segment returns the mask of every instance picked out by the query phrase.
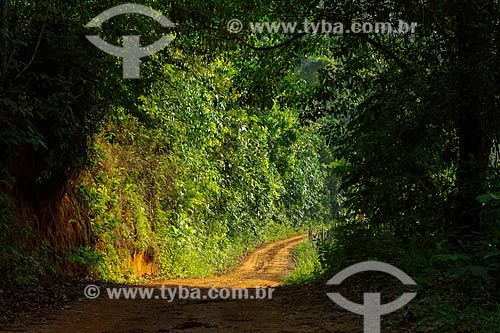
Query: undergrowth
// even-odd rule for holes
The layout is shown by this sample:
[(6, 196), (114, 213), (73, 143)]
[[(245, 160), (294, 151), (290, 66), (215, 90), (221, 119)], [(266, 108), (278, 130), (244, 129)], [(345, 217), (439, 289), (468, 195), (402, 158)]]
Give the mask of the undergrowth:
[[(325, 281), (341, 270), (353, 264), (369, 260), (376, 260), (392, 264), (409, 274), (418, 283), (417, 298), (393, 317), (401, 326), (411, 327), (410, 332), (475, 332), (492, 333), (499, 332), (500, 320), (499, 286), (500, 282), (500, 249), (496, 233), (491, 231), (489, 237), (479, 237), (460, 244), (453, 244), (448, 240), (453, 236), (446, 233), (431, 235), (415, 235), (408, 240), (399, 240), (389, 234), (377, 233), (358, 221), (339, 225), (331, 230), (334, 239), (332, 243), (309, 242), (299, 245), (294, 254), (296, 268), (291, 276), (285, 279), (285, 283), (306, 283), (316, 280)], [(385, 287), (381, 281), (380, 289)]]
[(283, 279), (284, 284), (300, 284), (312, 282), (319, 276), (320, 263), (319, 261), (317, 248), (313, 242), (309, 240), (306, 240), (295, 248), (293, 252), (294, 269), (291, 274)]

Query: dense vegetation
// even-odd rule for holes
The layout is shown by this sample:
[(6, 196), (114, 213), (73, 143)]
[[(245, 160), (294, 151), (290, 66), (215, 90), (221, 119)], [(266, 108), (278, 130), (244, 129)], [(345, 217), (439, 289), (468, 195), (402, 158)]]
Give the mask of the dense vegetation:
[[(132, 274), (121, 263), (139, 253), (167, 276), (207, 274), (230, 267), (241, 254), (257, 244), (313, 224), (327, 228), (335, 240), (300, 247), (305, 275), (327, 276), (355, 262), (373, 258), (396, 264), (417, 279), (424, 301), (410, 311), (423, 328), (441, 331), (492, 331), (499, 326), (500, 271), (499, 72), (499, 1), (401, 1), (272, 1), (256, 5), (222, 0), (182, 3), (144, 2), (168, 15), (177, 27), (167, 31), (177, 37), (167, 49), (141, 62), (141, 80), (122, 80), (120, 59), (103, 54), (86, 41), (84, 24), (97, 14), (114, 5), (109, 1), (88, 1), (82, 4), (3, 0), (1, 28), (0, 153), (1, 172), (0, 197), (0, 277), (5, 280), (29, 280), (55, 272), (69, 273), (83, 270), (103, 278), (119, 279)], [(418, 22), (416, 34), (347, 34), (343, 36), (275, 33), (251, 34), (246, 28), (239, 34), (229, 34), (225, 24), (234, 17), (246, 23), (278, 21), (343, 22)], [(103, 24), (102, 37), (116, 44), (126, 32), (140, 34), (144, 46), (165, 33), (155, 23), (125, 14)], [(300, 271), (293, 280), (304, 280)]]
[[(320, 74), (319, 83), (310, 90), (306, 115), (318, 121), (331, 149), (331, 172), (342, 179), (337, 197), (341, 207), (330, 230), (331, 242), (317, 242), (317, 261), (304, 258), (304, 251), (296, 257), (306, 273), (292, 279), (298, 281), (317, 276), (328, 277), (343, 268), (357, 262), (376, 259), (396, 264), (417, 279), (423, 301), (411, 307), (407, 318), (419, 318), (417, 329), (444, 332), (496, 332), (499, 326), (500, 237), (499, 210), (499, 146), (498, 77), (500, 67), (496, 56), (499, 48), (497, 23), (499, 4), (495, 1), (447, 1), (425, 6), (411, 1), (393, 7), (388, 3), (369, 6), (363, 2), (348, 7), (346, 20), (361, 19), (368, 12), (379, 21), (396, 9), (407, 22), (418, 22), (418, 34), (397, 37), (346, 35), (326, 51), (331, 62)], [(339, 19), (337, 9), (347, 9), (337, 2), (319, 16)]]
[[(9, 47), (4, 54), (5, 66), (2, 95), (2, 147), (3, 153), (1, 260), (3, 277), (24, 281), (42, 274), (83, 270), (102, 278), (119, 279), (143, 272), (134, 272), (126, 265), (136, 257), (157, 268), (154, 272), (167, 276), (208, 275), (231, 266), (243, 254), (257, 244), (288, 235), (315, 221), (324, 220), (328, 214), (328, 191), (325, 181), (327, 175), (318, 150), (322, 141), (312, 125), (300, 124), (297, 106), (282, 102), (296, 95), (292, 82), (297, 74), (292, 72), (278, 79), (285, 88), (279, 93), (246, 100), (254, 88), (243, 68), (254, 66), (261, 61), (257, 53), (254, 60), (230, 49), (204, 54), (200, 51), (192, 52), (189, 38), (183, 35), (165, 53), (142, 64), (143, 80), (129, 81), (121, 79), (121, 64), (117, 58), (101, 56), (89, 43), (79, 40), (84, 32), (80, 25), (102, 10), (104, 4), (84, 8), (75, 5), (27, 4), (7, 1), (8, 18), (5, 22), (4, 40)], [(131, 23), (117, 18), (119, 25), (105, 26), (105, 30), (122, 34)], [(66, 33), (58, 34), (62, 21), (69, 25)], [(154, 31), (143, 40), (156, 39)], [(142, 32), (152, 28), (150, 24), (140, 28)]]

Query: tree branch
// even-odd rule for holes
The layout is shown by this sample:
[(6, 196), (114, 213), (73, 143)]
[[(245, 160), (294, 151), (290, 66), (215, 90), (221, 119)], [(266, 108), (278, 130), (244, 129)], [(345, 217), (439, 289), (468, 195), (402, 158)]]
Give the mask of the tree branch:
[(14, 81), (15, 81), (24, 74), (29, 67), (30, 67), (34, 60), (38, 51), (42, 36), (46, 26), (46, 22), (44, 22), (40, 31), (36, 45), (31, 58), (27, 64), (24, 67), (16, 76), (13, 80)]
[(404, 70), (408, 68), (407, 64), (404, 62), (399, 58), (392, 52), (385, 47), (381, 43), (370, 38), (365, 34), (358, 34), (354, 35), (360, 38), (372, 46), (378, 51), (383, 54), (386, 58), (391, 59), (395, 62), (398, 67)]
[(49, 12), (51, 3), (53, 1), (49, 1), (47, 5), (47, 9), (45, 15), (42, 27), (38, 36), (37, 42), (31, 58), (25, 66), (15, 77), (12, 82), (16, 81), (17, 79), (23, 75), (26, 70), (30, 67), (34, 60), (38, 51), (44, 31), (45, 30)]
[(246, 41), (242, 38), (236, 35), (232, 39), (236, 40), (240, 42), (253, 50), (260, 51), (268, 51), (273, 50), (284, 47), (289, 45), (294, 41), (298, 39), (304, 35), (305, 34), (296, 34), (291, 38), (281, 43), (270, 46), (264, 47), (258, 47), (251, 44)]

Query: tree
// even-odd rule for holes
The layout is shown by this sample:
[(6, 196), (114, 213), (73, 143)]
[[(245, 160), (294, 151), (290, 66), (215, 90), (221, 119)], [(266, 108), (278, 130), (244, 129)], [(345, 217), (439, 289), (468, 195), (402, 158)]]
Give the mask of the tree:
[(497, 111), (499, 91), (495, 84), (498, 80), (499, 67), (496, 55), (499, 49), (495, 17), (498, 17), (498, 4), (493, 1), (448, 1), (424, 5), (418, 1), (394, 2), (325, 2), (315, 15), (315, 20), (342, 21), (347, 27), (353, 22), (377, 21), (397, 23), (398, 19), (418, 23), (416, 34), (352, 34), (333, 39), (330, 57), (337, 61), (323, 72), (322, 86), (312, 93), (312, 104), (320, 101), (326, 121), (326, 127), (338, 161), (336, 169), (346, 180), (344, 188), (355, 212), (365, 212), (373, 223), (394, 228), (402, 235), (412, 230), (427, 231), (452, 227), (467, 234), (480, 229), (480, 210), (476, 197), (487, 190), (489, 162), (494, 139), (498, 133), (499, 116)]
[(456, 8), (457, 72), (458, 120), (456, 125), (459, 144), (459, 159), (457, 173), (457, 185), (460, 201), (460, 215), (458, 219), (458, 227), (462, 228), (465, 233), (480, 230), (480, 207), (476, 197), (487, 191), (487, 178), (489, 165), (495, 134), (498, 130), (498, 119), (497, 102), (499, 90), (495, 83), (499, 78), (499, 69), (496, 54), (499, 45), (494, 40), (492, 35), (495, 30), (495, 18), (498, 14), (498, 8), (493, 1), (460, 1)]

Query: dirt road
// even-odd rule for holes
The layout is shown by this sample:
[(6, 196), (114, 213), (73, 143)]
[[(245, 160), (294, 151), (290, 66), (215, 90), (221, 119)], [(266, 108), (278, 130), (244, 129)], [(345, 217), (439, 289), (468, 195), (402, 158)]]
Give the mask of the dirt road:
[(153, 283), (156, 285), (184, 286), (204, 288), (250, 288), (280, 285), (282, 279), (287, 273), (293, 269), (292, 252), (295, 247), (306, 239), (306, 235), (300, 235), (284, 240), (262, 246), (250, 254), (239, 266), (235, 271), (226, 275), (207, 278), (183, 279), (164, 280)]
[[(292, 249), (304, 240), (306, 236), (297, 236), (292, 238), (261, 247), (247, 257), (235, 271), (227, 275), (211, 278), (166, 280), (140, 285), (141, 288), (154, 288), (155, 296), (150, 299), (109, 299), (104, 289), (98, 298), (91, 300), (83, 298), (66, 306), (58, 312), (42, 314), (2, 328), (2, 331), (29, 332), (60, 332), (64, 333), (89, 332), (222, 332), (362, 332), (361, 318), (336, 308), (328, 298), (323, 290), (316, 285), (288, 286), (279, 286), (281, 280), (292, 268)], [(269, 292), (264, 299), (211, 299), (207, 297), (199, 299), (167, 299), (160, 297), (161, 285), (174, 289), (183, 286), (192, 290), (200, 288), (202, 295), (207, 296), (210, 288), (250, 288), (271, 286), (275, 288), (270, 297)], [(256, 289), (249, 289), (249, 295), (255, 295)]]

